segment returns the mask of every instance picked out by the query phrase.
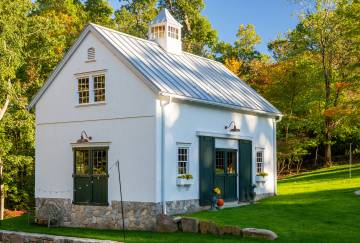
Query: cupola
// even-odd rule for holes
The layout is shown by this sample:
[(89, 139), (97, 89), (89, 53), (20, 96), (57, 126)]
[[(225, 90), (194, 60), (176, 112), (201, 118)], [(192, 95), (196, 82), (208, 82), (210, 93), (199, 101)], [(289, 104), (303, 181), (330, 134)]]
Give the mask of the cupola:
[(181, 29), (182, 25), (174, 18), (166, 8), (165, 8), (160, 11), (157, 17), (150, 22), (149, 27), (149, 31), (148, 35), (150, 40), (157, 42), (165, 51), (176, 54), (181, 54), (182, 52), (181, 33)]

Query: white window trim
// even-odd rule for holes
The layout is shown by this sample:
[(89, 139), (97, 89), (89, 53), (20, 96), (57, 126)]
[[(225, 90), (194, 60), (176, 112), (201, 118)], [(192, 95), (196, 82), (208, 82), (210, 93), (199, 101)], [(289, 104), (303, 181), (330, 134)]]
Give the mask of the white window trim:
[[(75, 82), (75, 96), (76, 100), (75, 103), (75, 107), (98, 106), (96, 105), (105, 105), (107, 100), (107, 84), (108, 80), (107, 71), (106, 69), (102, 70), (95, 70), (97, 71), (78, 73), (74, 74)], [(105, 100), (103, 101), (95, 102), (94, 99), (94, 78), (95, 76), (99, 76), (104, 74), (105, 78)], [(79, 103), (78, 81), (78, 79), (82, 78), (86, 78), (87, 76), (89, 79), (89, 103)]]
[(265, 172), (265, 148), (261, 147), (256, 147), (255, 150), (255, 166), (256, 174), (258, 174), (257, 167), (258, 169), (257, 153), (262, 153), (262, 172)]
[(187, 170), (185, 174), (191, 174), (190, 171), (190, 151), (191, 143), (181, 143), (177, 142), (176, 145), (176, 172), (177, 176), (185, 175), (183, 174), (179, 174), (179, 158), (178, 160), (179, 153), (179, 149), (182, 148), (186, 148), (187, 150), (187, 166), (186, 168)]

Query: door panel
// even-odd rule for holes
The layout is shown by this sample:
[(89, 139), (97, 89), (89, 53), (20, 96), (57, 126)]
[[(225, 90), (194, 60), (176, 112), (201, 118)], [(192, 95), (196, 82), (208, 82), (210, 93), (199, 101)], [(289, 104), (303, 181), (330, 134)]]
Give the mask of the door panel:
[(236, 155), (236, 150), (216, 149), (215, 164), (215, 186), (220, 187), (222, 193), (221, 196), (225, 201), (231, 201), (236, 200), (237, 196), (237, 175), (236, 166), (237, 162)]
[(200, 195), (199, 196), (200, 206), (210, 205), (211, 203), (212, 190), (214, 185), (214, 177), (215, 143), (215, 139), (212, 137), (199, 137), (199, 177), (200, 175), (199, 191)]
[(247, 140), (240, 140), (239, 143), (239, 200), (242, 201), (247, 201), (251, 200), (250, 195), (252, 184), (252, 142)]
[(75, 190), (74, 191), (75, 201), (79, 203), (87, 203), (91, 202), (91, 186), (90, 177), (88, 176), (75, 176), (74, 179), (75, 187), (74, 185)]
[(93, 196), (92, 201), (94, 203), (103, 203), (107, 201), (107, 194), (108, 188), (107, 190), (108, 181), (108, 177), (106, 176), (94, 176), (92, 179), (92, 191), (93, 189), (92, 198)]

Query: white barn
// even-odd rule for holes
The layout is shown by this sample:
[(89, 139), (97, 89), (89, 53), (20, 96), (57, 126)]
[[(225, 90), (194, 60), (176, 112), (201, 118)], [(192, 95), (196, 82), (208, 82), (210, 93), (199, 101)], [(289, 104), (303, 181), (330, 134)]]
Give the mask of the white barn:
[[(154, 228), (155, 216), (160, 213), (171, 214), (190, 212), (210, 205), (212, 189), (216, 186), (222, 188), (222, 196), (226, 202), (250, 201), (256, 193), (256, 199), (276, 194), (276, 123), (282, 116), (278, 110), (230, 71), (221, 63), (182, 51), (181, 26), (165, 8), (149, 25), (149, 41), (93, 24), (87, 26), (30, 104), (30, 108), (36, 108), (36, 141), (35, 194), (38, 212), (47, 205), (53, 204), (63, 212), (62, 225), (110, 228), (121, 228), (119, 181), (116, 161), (119, 161), (124, 205), (125, 226), (130, 229), (150, 230)], [(263, 179), (256, 175), (262, 172), (269, 174)]]

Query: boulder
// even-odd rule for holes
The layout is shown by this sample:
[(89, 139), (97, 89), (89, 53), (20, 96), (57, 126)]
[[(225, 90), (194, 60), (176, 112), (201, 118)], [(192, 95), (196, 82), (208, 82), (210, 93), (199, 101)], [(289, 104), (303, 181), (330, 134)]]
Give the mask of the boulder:
[(238, 236), (242, 236), (242, 231), (240, 227), (236, 226), (225, 226), (221, 227), (218, 227), (219, 233), (218, 231), (219, 235), (225, 235), (223, 234)]
[(181, 221), (181, 227), (183, 232), (198, 233), (199, 229), (199, 221), (198, 219), (190, 218), (182, 218)]
[(249, 228), (245, 228), (241, 230), (244, 237), (253, 237), (266, 239), (270, 240), (274, 240), (278, 238), (277, 234), (272, 231), (264, 229)]
[(209, 234), (218, 235), (219, 233), (219, 228), (214, 222), (208, 221), (200, 221), (199, 226), (199, 232), (202, 234)]
[(167, 215), (161, 214), (160, 214), (156, 216), (156, 225), (155, 230), (158, 232), (176, 232), (178, 229), (178, 225), (173, 220), (173, 218)]

